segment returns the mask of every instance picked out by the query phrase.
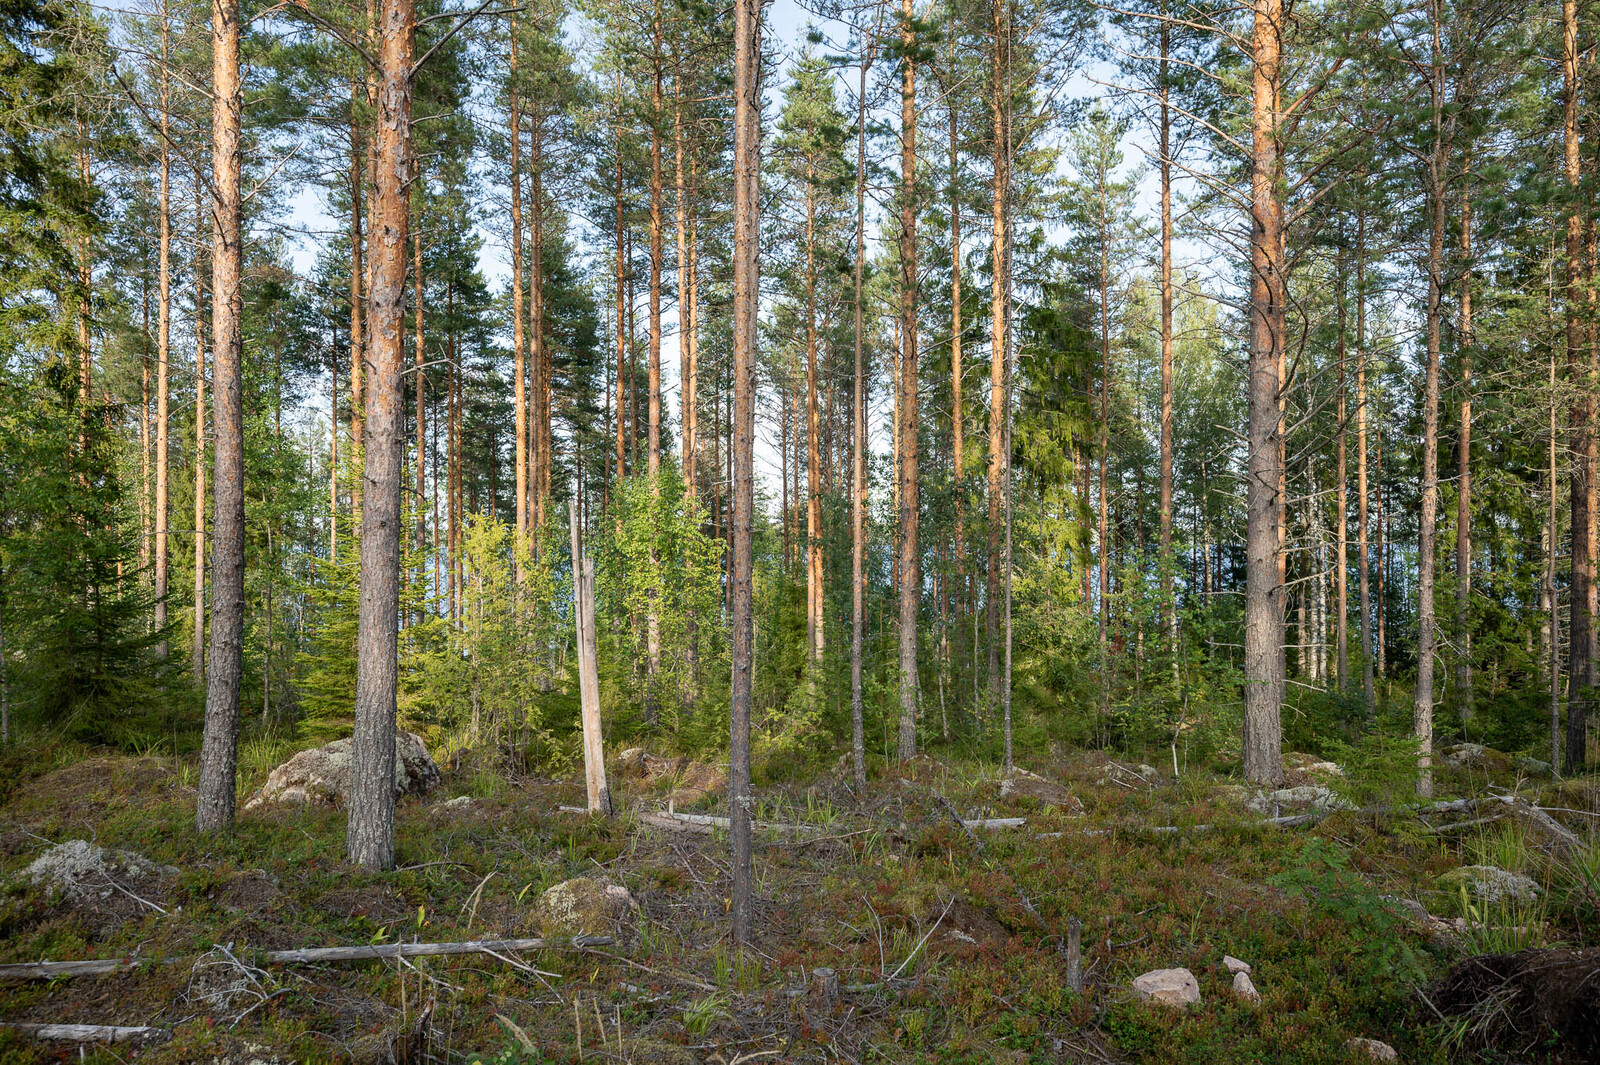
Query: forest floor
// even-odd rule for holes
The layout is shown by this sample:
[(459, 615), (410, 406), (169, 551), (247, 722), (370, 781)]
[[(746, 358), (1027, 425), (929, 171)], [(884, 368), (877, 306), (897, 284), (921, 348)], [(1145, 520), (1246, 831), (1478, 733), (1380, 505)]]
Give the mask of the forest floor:
[[(1340, 812), (1306, 825), (1268, 826), (1226, 779), (1199, 773), (1175, 781), (1090, 751), (1027, 763), (1043, 780), (1003, 797), (997, 767), (927, 758), (881, 770), (858, 795), (843, 768), (810, 784), (762, 787), (757, 820), (807, 827), (758, 830), (756, 949), (739, 955), (728, 946), (726, 835), (665, 829), (640, 819), (645, 810), (725, 812), (714, 774), (680, 764), (612, 781), (623, 813), (608, 821), (558, 810), (581, 801), (581, 783), (516, 778), (482, 767), (449, 769), (433, 795), (398, 808), (399, 870), (371, 875), (343, 861), (344, 811), (323, 805), (242, 812), (232, 837), (201, 840), (191, 831), (196, 770), (193, 758), (82, 755), (51, 748), (11, 753), (0, 773), (0, 962), (101, 958), (180, 959), (113, 975), (0, 984), (0, 1021), (144, 1025), (170, 1030), (163, 1042), (88, 1050), (87, 1060), (166, 1062), (382, 1061), (427, 1005), (432, 1010), (409, 1061), (719, 1063), (766, 1061), (1023, 1062), (1353, 1062), (1353, 1037), (1389, 1042), (1404, 1062), (1551, 1060), (1562, 1052), (1532, 1043), (1510, 1058), (1469, 1046), (1470, 1024), (1444, 1021), (1421, 991), (1460, 955), (1510, 938), (1582, 946), (1595, 924), (1555, 907), (1452, 935), (1396, 900), (1414, 900), (1434, 914), (1460, 914), (1463, 900), (1437, 888), (1439, 876), (1463, 864), (1517, 864), (1549, 880), (1537, 840), (1507, 823), (1434, 834), (1413, 814)], [(323, 965), (258, 965), (273, 948), (537, 936), (535, 903), (546, 888), (579, 876), (625, 886), (633, 898), (602, 947), (536, 950), (511, 958), (477, 955)], [(49, 846), (76, 839), (137, 852), (166, 868), (72, 897), (23, 884), (16, 875)], [(1531, 783), (1501, 768), (1440, 770), (1439, 795), (1483, 795), (1491, 787), (1517, 788), (1583, 825), (1600, 809), (1595, 781)], [(1183, 1012), (1139, 1002), (1129, 986), (1138, 973), (1176, 966), (1194, 971), (1203, 1001)], [(0, 1028), (0, 1063), (77, 1059), (80, 1051)], [(1071, 918), (1081, 920), (1084, 991), (1069, 990), (1065, 940)], [(1223, 955), (1250, 962), (1261, 1005), (1235, 999)], [(955, 823), (961, 818), (1026, 817), (1020, 827), (967, 830)], [(842, 987), (837, 999), (811, 993), (816, 968), (833, 969)], [(1289, 783), (1321, 783), (1298, 768)]]

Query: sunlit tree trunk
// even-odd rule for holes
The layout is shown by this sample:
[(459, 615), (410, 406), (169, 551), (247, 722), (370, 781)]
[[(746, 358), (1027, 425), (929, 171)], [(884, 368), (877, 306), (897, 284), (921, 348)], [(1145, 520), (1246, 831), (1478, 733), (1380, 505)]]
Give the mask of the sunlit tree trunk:
[[(519, 87), (519, 20), (513, 11), (509, 26), (509, 56), (507, 97), (509, 125), (508, 136), (508, 177), (510, 200), (511, 311), (512, 319), (515, 492), (515, 529), (520, 538), (529, 536), (529, 479), (526, 321), (524, 311), (524, 234), (521, 161), (521, 107)], [(517, 581), (521, 582), (521, 564), (517, 562)]]
[(1280, 714), (1285, 682), (1283, 601), (1280, 568), (1280, 362), (1284, 347), (1285, 301), (1283, 263), (1282, 163), (1277, 150), (1283, 0), (1253, 0), (1252, 54), (1253, 84), (1251, 163), (1251, 271), (1249, 325), (1247, 496), (1247, 583), (1245, 607), (1245, 705), (1243, 749), (1244, 775), (1252, 783), (1275, 784), (1283, 780)]
[(240, 11), (238, 0), (212, 0), (213, 101), (212, 128), (213, 250), (212, 256), (215, 432), (213, 596), (204, 729), (195, 826), (201, 833), (225, 831), (232, 826), (235, 805), (237, 728), (239, 715), (244, 611), (244, 530), (242, 343), (242, 80), (240, 74)]
[(347, 850), (351, 862), (370, 869), (388, 869), (394, 865), (394, 777), (396, 725), (399, 548), (404, 427), (403, 401), (405, 284), (409, 218), (408, 188), (413, 165), (411, 141), (413, 52), (416, 23), (413, 0), (383, 0), (379, 33), (378, 109), (371, 301), (372, 372), (367, 446), (364, 455), (364, 477), (369, 483), (361, 534), (361, 591), (358, 628), (356, 702)]

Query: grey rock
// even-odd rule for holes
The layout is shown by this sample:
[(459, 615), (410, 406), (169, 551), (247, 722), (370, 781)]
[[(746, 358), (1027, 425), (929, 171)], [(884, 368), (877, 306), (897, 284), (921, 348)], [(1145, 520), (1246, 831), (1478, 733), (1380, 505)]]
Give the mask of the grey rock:
[(1140, 1000), (1180, 1009), (1201, 1002), (1201, 995), (1197, 980), (1187, 968), (1159, 969), (1145, 973), (1135, 978), (1131, 986)]
[(1237, 971), (1234, 976), (1232, 986), (1232, 991), (1236, 998), (1249, 1005), (1258, 1006), (1261, 1002), (1261, 995), (1252, 982), (1248, 971)]
[(1248, 963), (1241, 960), (1230, 955), (1223, 956), (1223, 963), (1230, 974), (1237, 974), (1241, 973), (1248, 974), (1252, 973), (1252, 966)]
[(1398, 1055), (1394, 1048), (1384, 1042), (1362, 1037), (1358, 1037), (1347, 1040), (1346, 1047), (1353, 1053), (1364, 1056), (1371, 1060), (1381, 1062), (1395, 1062), (1399, 1060)]
[[(342, 803), (348, 793), (353, 763), (353, 739), (347, 738), (298, 753), (271, 772), (266, 783), (251, 796), (244, 806), (247, 811), (269, 804)], [(403, 730), (396, 730), (395, 797), (423, 795), (441, 782), (440, 772), (419, 736)]]
[(1496, 903), (1508, 900), (1521, 903), (1532, 902), (1541, 892), (1540, 885), (1525, 875), (1486, 865), (1472, 865), (1449, 871), (1438, 878), (1438, 886), (1447, 893), (1455, 894), (1464, 888), (1478, 901)]

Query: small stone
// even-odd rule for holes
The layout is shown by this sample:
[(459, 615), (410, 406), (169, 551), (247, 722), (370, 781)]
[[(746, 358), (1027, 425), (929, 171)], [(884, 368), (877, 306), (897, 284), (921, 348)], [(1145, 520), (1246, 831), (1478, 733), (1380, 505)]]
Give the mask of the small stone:
[(1248, 963), (1241, 960), (1230, 955), (1225, 955), (1223, 959), (1223, 963), (1230, 974), (1250, 974), (1252, 971), (1252, 966)]
[(1528, 756), (1518, 757), (1514, 764), (1519, 771), (1531, 776), (1553, 776), (1554, 768), (1552, 763)]
[(1477, 765), (1484, 760), (1487, 750), (1484, 745), (1473, 743), (1458, 743), (1445, 748), (1443, 752), (1443, 758), (1446, 764), (1461, 768), (1469, 768)]
[(1131, 985), (1141, 1001), (1150, 1002), (1174, 1008), (1184, 1008), (1201, 1002), (1200, 990), (1195, 976), (1186, 967), (1151, 971), (1136, 977)]
[(555, 885), (544, 892), (537, 903), (535, 917), (539, 929), (548, 937), (569, 937), (590, 934), (604, 934), (610, 932), (615, 922), (633, 908), (634, 900), (626, 888), (588, 878), (576, 878)]
[(1253, 984), (1248, 971), (1237, 971), (1234, 976), (1232, 990), (1235, 997), (1249, 1005), (1258, 1006), (1261, 1002), (1261, 995)]
[(443, 809), (458, 810), (468, 808), (474, 805), (474, 800), (471, 796), (462, 795), (450, 799), (442, 804)]
[(1385, 1062), (1395, 1062), (1399, 1060), (1398, 1055), (1394, 1048), (1383, 1042), (1358, 1036), (1347, 1041), (1346, 1046), (1352, 1053), (1362, 1055), (1374, 1061)]

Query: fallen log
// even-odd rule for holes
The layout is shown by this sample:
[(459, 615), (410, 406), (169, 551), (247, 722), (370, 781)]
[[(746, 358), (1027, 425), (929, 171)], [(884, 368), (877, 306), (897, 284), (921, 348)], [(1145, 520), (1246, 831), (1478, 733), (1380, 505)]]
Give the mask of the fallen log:
[(1021, 827), (1027, 824), (1027, 819), (1023, 817), (1015, 817), (1013, 818), (962, 819), (963, 826), (970, 829), (995, 830)]
[[(550, 940), (538, 938), (481, 940), (452, 942), (375, 944), (266, 951), (262, 957), (267, 964), (311, 964), (470, 954), (496, 954), (570, 946), (582, 949), (615, 943), (610, 936), (579, 936), (570, 940)], [(163, 959), (153, 962), (122, 958), (73, 961), (0, 964), (0, 979), (51, 979), (88, 975), (103, 975), (135, 969), (145, 964), (173, 965), (183, 959)]]
[(170, 1037), (170, 1030), (156, 1027), (77, 1024), (55, 1024), (0, 1022), (0, 1028), (8, 1028), (34, 1037), (39, 1040), (81, 1043), (103, 1043), (108, 1044), (150, 1041)]

